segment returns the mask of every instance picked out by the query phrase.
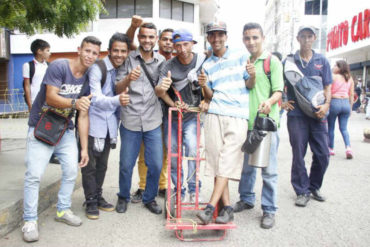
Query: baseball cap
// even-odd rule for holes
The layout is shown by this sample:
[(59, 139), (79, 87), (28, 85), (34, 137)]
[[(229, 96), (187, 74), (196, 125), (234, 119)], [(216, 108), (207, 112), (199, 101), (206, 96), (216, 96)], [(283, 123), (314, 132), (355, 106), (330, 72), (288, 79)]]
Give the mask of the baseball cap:
[(212, 32), (215, 31), (220, 31), (227, 32), (227, 30), (226, 23), (221, 21), (217, 21), (219, 22), (214, 22), (207, 24), (206, 29), (206, 33)]
[(302, 31), (304, 30), (308, 30), (312, 32), (312, 33), (316, 35), (316, 32), (317, 28), (313, 26), (307, 25), (303, 25), (299, 27), (298, 34)]
[(197, 41), (193, 40), (193, 36), (188, 30), (184, 29), (178, 29), (180, 30), (175, 30), (172, 35), (173, 44), (174, 43), (175, 43), (183, 41), (191, 41), (195, 43), (196, 45)]

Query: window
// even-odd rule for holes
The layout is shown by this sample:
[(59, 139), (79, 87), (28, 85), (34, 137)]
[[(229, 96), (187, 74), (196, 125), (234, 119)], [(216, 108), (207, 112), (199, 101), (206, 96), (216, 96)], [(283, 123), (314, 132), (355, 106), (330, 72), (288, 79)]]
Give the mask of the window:
[(159, 17), (164, 18), (176, 20), (188, 22), (194, 22), (194, 4), (182, 2), (177, 0), (160, 0), (159, 8)]
[(143, 17), (152, 17), (152, 11), (153, 5), (152, 0), (105, 0), (105, 7), (108, 13), (109, 14), (100, 14), (100, 18), (102, 19), (121, 18), (130, 18), (134, 15), (139, 15)]
[(327, 0), (309, 0), (305, 0), (305, 14), (308, 15), (319, 15), (320, 13), (320, 2), (322, 1), (322, 15), (327, 15)]

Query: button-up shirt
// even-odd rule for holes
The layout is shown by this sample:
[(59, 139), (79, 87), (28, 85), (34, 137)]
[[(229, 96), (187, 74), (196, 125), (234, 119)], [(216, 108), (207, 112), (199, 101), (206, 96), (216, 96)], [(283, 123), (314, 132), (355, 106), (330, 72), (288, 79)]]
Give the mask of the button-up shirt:
[(89, 82), (91, 93), (93, 95), (90, 106), (89, 111), (89, 118), (90, 122), (89, 129), (89, 135), (93, 137), (102, 138), (106, 138), (109, 131), (110, 138), (117, 138), (118, 122), (118, 118), (116, 113), (120, 106), (119, 95), (115, 95), (114, 87), (115, 87), (116, 70), (110, 61), (108, 56), (103, 59), (107, 69), (106, 80), (102, 89), (101, 85), (102, 72), (97, 64), (93, 64), (89, 72)]
[[(141, 68), (141, 73), (139, 78), (135, 81), (131, 81), (129, 86), (130, 104), (126, 106), (122, 106), (120, 116), (121, 122), (126, 129), (133, 131), (149, 131), (154, 129), (161, 125), (162, 121), (162, 112), (159, 100), (155, 93), (154, 89), (146, 75), (143, 68)], [(142, 58), (140, 51), (138, 49), (131, 52), (123, 65), (119, 67), (117, 74), (116, 83), (121, 80), (126, 76), (134, 69), (140, 64), (140, 58)], [(153, 58), (149, 61), (145, 62), (146, 67), (151, 76), (155, 84), (157, 84), (158, 79), (161, 67), (164, 65), (165, 59), (164, 57), (156, 52), (154, 52)]]

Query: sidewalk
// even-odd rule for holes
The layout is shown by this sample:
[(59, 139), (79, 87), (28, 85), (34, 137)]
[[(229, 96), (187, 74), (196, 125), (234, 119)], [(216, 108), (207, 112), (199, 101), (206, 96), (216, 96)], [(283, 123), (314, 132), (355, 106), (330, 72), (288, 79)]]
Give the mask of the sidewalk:
[[(22, 118), (16, 119), (8, 118), (10, 119), (0, 119), (0, 136), (1, 140), (0, 163), (0, 238), (16, 228), (22, 223), (23, 205), (23, 186), (24, 176), (26, 168), (24, 164), (25, 153), (26, 151), (27, 119)], [(59, 188), (59, 184), (61, 176), (61, 170), (59, 165), (49, 164), (44, 174), (40, 185), (39, 204), (39, 214), (56, 202)], [(76, 185), (80, 185), (79, 181)]]
[[(130, 203), (126, 214), (119, 214), (115, 212), (101, 212), (99, 220), (87, 220), (82, 204), (84, 199), (82, 187), (74, 192), (72, 200), (72, 210), (83, 219), (83, 224), (79, 227), (72, 227), (54, 221), (55, 208), (51, 207), (43, 212), (39, 217), (40, 240), (32, 245), (23, 242), (20, 227), (0, 239), (0, 246), (37, 246), (41, 247), (64, 246), (152, 246), (171, 247), (176, 246), (187, 247), (202, 246), (206, 247), (261, 246), (368, 246), (370, 242), (370, 217), (366, 206), (370, 204), (369, 190), (370, 164), (369, 157), (370, 143), (363, 142), (363, 129), (370, 126), (370, 120), (365, 120), (365, 115), (353, 113), (349, 122), (349, 129), (354, 155), (354, 160), (346, 160), (343, 141), (338, 129), (336, 129), (335, 142), (336, 155), (331, 158), (321, 191), (327, 198), (327, 202), (319, 202), (311, 199), (306, 208), (299, 208), (294, 205), (295, 195), (290, 182), (291, 159), (292, 155), (287, 132), (285, 115), (282, 121), (280, 133), (280, 143), (278, 157), (279, 170), (278, 189), (278, 201), (279, 209), (276, 216), (276, 226), (270, 230), (261, 229), (259, 225), (262, 213), (260, 207), (260, 199), (262, 182), (259, 170), (257, 174), (256, 188), (256, 203), (254, 208), (235, 214), (235, 222), (237, 229), (228, 231), (225, 240), (217, 242), (181, 242), (174, 236), (174, 232), (166, 230), (163, 215), (155, 215), (151, 213), (140, 203), (136, 204)], [(104, 187), (104, 196), (107, 201), (115, 204), (117, 199), (118, 185), (118, 174), (119, 146), (111, 152)], [(213, 185), (213, 178), (204, 176), (204, 168), (201, 169), (202, 189), (201, 193), (204, 200), (208, 200), (211, 194)], [(238, 182), (229, 182), (231, 204), (239, 200), (238, 187)], [(138, 187), (137, 167), (134, 167), (131, 192), (134, 192)], [(307, 169), (310, 169), (311, 152), (308, 148), (306, 158)], [(163, 198), (157, 198), (157, 203), (163, 207)], [(187, 218), (196, 219), (195, 214)], [(213, 231), (207, 234), (215, 234)], [(49, 169), (54, 166), (50, 164)]]

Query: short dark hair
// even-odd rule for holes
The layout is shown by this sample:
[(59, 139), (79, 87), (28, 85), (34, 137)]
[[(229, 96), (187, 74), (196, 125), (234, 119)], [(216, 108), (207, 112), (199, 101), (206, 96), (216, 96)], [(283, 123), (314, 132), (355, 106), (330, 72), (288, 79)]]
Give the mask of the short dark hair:
[(252, 29), (256, 29), (260, 30), (261, 35), (263, 36), (263, 30), (260, 24), (251, 22), (246, 24), (245, 24), (243, 28), (243, 33), (248, 30)]
[(41, 39), (38, 39), (34, 40), (31, 44), (30, 48), (34, 56), (36, 56), (39, 49), (43, 51), (44, 49), (49, 48), (50, 48), (50, 44), (46, 41)]
[(114, 34), (113, 34), (109, 41), (109, 45), (108, 50), (111, 50), (114, 42), (119, 41), (117, 42), (122, 42), (127, 44), (127, 48), (129, 49), (130, 45), (131, 42), (129, 38), (126, 34), (117, 32)]
[(175, 31), (171, 28), (168, 28), (164, 29), (164, 30), (160, 32), (159, 37), (160, 40), (162, 38), (162, 34), (166, 32), (171, 32), (172, 33)]
[(139, 33), (142, 28), (154, 29), (156, 32), (157, 34), (157, 28), (154, 23), (148, 22), (144, 23), (140, 26)]
[(93, 36), (88, 36), (84, 38), (81, 43), (81, 47), (83, 47), (84, 43), (90, 43), (96, 45), (100, 46), (99, 47), (101, 46), (101, 42), (97, 37)]

